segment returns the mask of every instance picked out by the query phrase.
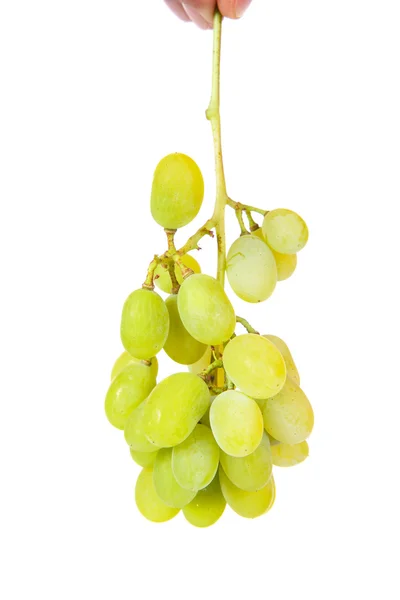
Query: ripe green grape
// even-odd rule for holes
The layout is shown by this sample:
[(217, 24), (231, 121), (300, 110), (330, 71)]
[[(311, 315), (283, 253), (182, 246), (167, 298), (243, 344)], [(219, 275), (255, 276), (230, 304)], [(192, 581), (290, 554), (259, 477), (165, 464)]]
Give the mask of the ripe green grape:
[(219, 448), (210, 429), (206, 425), (198, 424), (188, 438), (178, 445), (173, 448), (172, 457), (172, 467), (175, 478), (180, 486), (188, 490), (197, 491), (209, 485), (214, 478), (218, 469), (220, 454)]
[(167, 340), (164, 346), (165, 352), (171, 359), (180, 364), (187, 365), (193, 364), (203, 356), (207, 348), (207, 346), (193, 338), (183, 325), (178, 309), (178, 304), (177, 295), (170, 295), (165, 302), (169, 313), (170, 326)]
[(188, 332), (196, 339), (204, 344), (211, 345), (217, 345), (229, 339), (235, 331), (236, 321), (234, 310), (222, 286), (217, 280), (210, 276), (202, 274), (196, 274), (185, 279), (178, 294), (178, 308), (183, 323)]
[(138, 363), (132, 363), (113, 379), (107, 393), (105, 401), (105, 409), (106, 415), (111, 424), (119, 429), (124, 429), (127, 419), (132, 412), (150, 393), (157, 383), (151, 367)]
[(243, 457), (254, 452), (261, 442), (263, 435), (263, 425), (262, 414), (257, 404), (254, 400), (243, 394), (232, 389), (221, 394), (214, 399), (210, 409), (210, 421), (213, 434), (220, 448), (227, 454), (237, 457)]
[(196, 362), (195, 363), (188, 366), (188, 369), (191, 373), (198, 374), (202, 372), (205, 369), (211, 364), (211, 348), (208, 346), (205, 352), (201, 358)]
[(192, 501), (184, 507), (182, 512), (189, 523), (197, 527), (203, 528), (208, 527), (216, 523), (222, 515), (226, 506), (226, 502), (222, 494), (218, 474), (207, 487), (200, 490)]
[(227, 503), (236, 513), (245, 518), (255, 518), (264, 514), (272, 508), (275, 500), (275, 485), (273, 476), (271, 476), (266, 486), (258, 491), (250, 492), (242, 490), (232, 483), (225, 473), (222, 467), (219, 468), (219, 474), (221, 489)]
[[(161, 264), (156, 267), (155, 274), (157, 277), (155, 280), (155, 285), (160, 289), (166, 293), (171, 294), (172, 290), (172, 284), (170, 275), (168, 269)], [(195, 273), (201, 273), (201, 269), (200, 266), (194, 257), (189, 254), (185, 254), (181, 259), (181, 262), (187, 267), (191, 269)], [(180, 286), (183, 282), (182, 272), (178, 265), (175, 265), (174, 269), (176, 278)]]
[(286, 368), (284, 359), (275, 345), (264, 337), (254, 334), (245, 334), (236, 337), (228, 343), (224, 351), (223, 360), (224, 367), (229, 377), (242, 392), (253, 398), (264, 399), (276, 395), (282, 388), (286, 379)]
[(156, 292), (145, 289), (140, 289), (133, 292), (126, 301), (123, 308), (121, 324), (121, 340), (126, 350), (133, 356), (139, 359), (149, 359), (157, 354), (163, 347), (167, 339), (169, 327), (169, 316), (167, 308), (162, 298)]
[(179, 509), (172, 508), (166, 505), (159, 497), (155, 489), (153, 479), (153, 470), (150, 468), (144, 468), (141, 472), (137, 480), (135, 490), (135, 498), (137, 506), (142, 515), (150, 521), (159, 523), (167, 521), (173, 518), (179, 513)]
[[(142, 360), (132, 357), (128, 352), (124, 351), (118, 358), (114, 364), (111, 375), (111, 381), (122, 371), (128, 366), (132, 364), (143, 364)], [(150, 359), (151, 363), (150, 367), (156, 379), (158, 372), (158, 361), (156, 357), (153, 357)]]
[(307, 397), (301, 389), (289, 377), (280, 393), (273, 397), (268, 399), (263, 412), (264, 424), (266, 431), (276, 439), (283, 443), (292, 445), (297, 444), (305, 440), (311, 434), (314, 423), (314, 416), (312, 407)]
[(160, 448), (150, 441), (149, 441), (145, 434), (144, 427), (144, 415), (145, 401), (131, 413), (131, 414), (128, 418), (125, 425), (124, 434), (125, 440), (133, 451), (145, 453), (154, 453)]
[[(289, 278), (294, 272), (297, 266), (297, 254), (282, 254), (270, 248), (275, 260), (277, 271), (277, 281), (283, 281)], [(261, 228), (260, 228), (251, 234), (263, 240), (266, 244), (266, 241)]]
[(163, 158), (156, 167), (153, 180), (151, 196), (151, 212), (155, 221), (164, 228), (171, 229), (177, 229), (190, 223), (197, 215), (202, 205), (204, 194), (204, 183), (201, 171), (195, 162), (188, 156), (178, 153), (174, 153)]
[(267, 435), (269, 439), (271, 448), (274, 446), (281, 444), (282, 443), (271, 436), (271, 435), (267, 433)]
[(209, 408), (200, 420), (200, 423), (204, 425), (205, 425), (211, 429), (210, 418), (210, 411), (211, 405), (214, 400), (216, 396), (211, 396), (210, 399), (210, 403), (211, 403)]
[(282, 443), (272, 448), (272, 460), (274, 465), (281, 467), (290, 467), (301, 463), (309, 456), (309, 447), (307, 441), (302, 442), (294, 445), (290, 445)]
[(282, 254), (294, 254), (300, 251), (306, 244), (308, 240), (308, 229), (306, 224), (302, 218), (296, 213), (290, 210), (284, 209), (276, 209), (267, 213), (262, 226), (263, 234), (268, 245), (274, 250)]
[(192, 501), (196, 494), (196, 491), (192, 491), (182, 488), (178, 483), (175, 478), (172, 467), (172, 448), (164, 448), (159, 451), (156, 458), (153, 471), (154, 486), (157, 494), (165, 504), (174, 508), (182, 508)]
[(228, 252), (226, 269), (227, 275), (231, 288), (239, 298), (251, 303), (257, 303), (265, 300), (270, 297), (276, 287), (277, 279), (277, 269), (274, 257), (272, 252), (264, 242), (258, 238), (251, 235), (244, 235), (237, 239), (232, 245)]
[(287, 371), (287, 375), (298, 385), (300, 385), (300, 376), (293, 358), (289, 349), (285, 342), (280, 338), (273, 335), (268, 334), (263, 336), (272, 342), (276, 346), (283, 357), (285, 362)]
[(153, 467), (156, 458), (157, 451), (153, 452), (139, 452), (132, 449), (131, 448), (130, 453), (132, 458), (139, 466), (144, 467)]
[(205, 382), (197, 376), (191, 373), (177, 373), (166, 378), (158, 384), (147, 399), (144, 410), (145, 431), (148, 439), (158, 446), (165, 447), (174, 446), (184, 441), (191, 433), (200, 419), (210, 406), (210, 396), (208, 388)]
[(268, 436), (264, 433), (261, 443), (253, 453), (247, 456), (239, 458), (230, 456), (221, 451), (221, 463), (225, 473), (234, 485), (243, 490), (250, 492), (254, 492), (263, 488), (268, 482), (272, 473), (272, 459), (271, 448)]

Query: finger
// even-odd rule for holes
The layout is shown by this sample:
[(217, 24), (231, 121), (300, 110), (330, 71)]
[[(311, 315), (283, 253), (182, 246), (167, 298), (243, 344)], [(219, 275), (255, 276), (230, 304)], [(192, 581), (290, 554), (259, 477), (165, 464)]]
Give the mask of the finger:
[(212, 29), (212, 23), (209, 22), (205, 19), (203, 17), (197, 10), (191, 7), (186, 5), (186, 4), (187, 3), (183, 4), (185, 11), (190, 19), (194, 23), (199, 27), (204, 30), (208, 29)]
[(216, 5), (216, 0), (183, 0), (184, 7), (190, 9), (190, 13), (194, 9), (207, 23), (212, 24)]
[(251, 3), (251, 0), (218, 0), (218, 5), (222, 15), (231, 18), (236, 19), (241, 17)]
[(165, 0), (165, 2), (170, 9), (174, 12), (176, 16), (182, 20), (187, 22), (190, 21), (190, 18), (185, 11), (181, 3), (177, 0)]

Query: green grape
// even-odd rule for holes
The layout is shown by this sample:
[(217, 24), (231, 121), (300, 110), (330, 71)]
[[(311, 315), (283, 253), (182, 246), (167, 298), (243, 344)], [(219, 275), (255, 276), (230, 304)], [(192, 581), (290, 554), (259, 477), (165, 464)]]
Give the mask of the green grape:
[(193, 338), (183, 325), (178, 309), (178, 304), (177, 295), (170, 295), (165, 302), (169, 313), (170, 326), (167, 340), (164, 346), (165, 352), (171, 359), (180, 364), (189, 365), (194, 363), (202, 358), (207, 348), (207, 346)]
[(268, 438), (269, 438), (271, 449), (273, 448), (271, 447), (278, 445), (282, 443), (271, 436), (271, 435), (267, 433)]
[(283, 357), (285, 362), (287, 371), (287, 375), (298, 385), (300, 385), (300, 376), (293, 358), (289, 349), (285, 342), (280, 338), (273, 335), (268, 334), (263, 336), (272, 342), (277, 348)]
[(239, 458), (230, 456), (221, 451), (221, 463), (225, 473), (234, 485), (243, 490), (250, 492), (254, 492), (263, 488), (268, 482), (272, 474), (272, 459), (271, 448), (268, 436), (264, 433), (261, 443), (253, 453), (247, 456)]
[(178, 229), (190, 223), (197, 215), (202, 205), (204, 194), (204, 182), (200, 169), (192, 159), (184, 154), (174, 153), (163, 158), (156, 167), (153, 180), (151, 198), (151, 212), (155, 221), (165, 229)]
[[(111, 375), (111, 381), (122, 371), (128, 366), (132, 364), (143, 364), (142, 360), (132, 357), (128, 352), (124, 351), (119, 357), (114, 364)], [(158, 362), (157, 357), (153, 357), (150, 359), (151, 363), (150, 367), (156, 379), (158, 373)]]
[(113, 379), (107, 393), (105, 401), (105, 409), (106, 415), (111, 424), (119, 429), (124, 429), (127, 419), (132, 412), (150, 393), (156, 384), (153, 370), (148, 366), (138, 363), (132, 363), (127, 367)]
[(133, 292), (126, 301), (123, 308), (121, 324), (121, 340), (126, 350), (133, 356), (139, 359), (149, 359), (157, 354), (163, 347), (168, 336), (169, 324), (169, 317), (167, 308), (162, 298), (156, 292), (145, 289), (140, 289)]
[(141, 472), (137, 480), (135, 490), (135, 498), (138, 509), (145, 518), (153, 522), (164, 522), (169, 520), (176, 516), (179, 512), (179, 509), (172, 508), (166, 505), (159, 497), (155, 489), (153, 479), (153, 470), (150, 468), (144, 468)]
[(264, 514), (272, 508), (275, 500), (275, 485), (273, 476), (271, 476), (266, 486), (258, 491), (250, 492), (242, 490), (233, 484), (220, 466), (219, 474), (221, 489), (227, 503), (236, 513), (245, 518), (255, 518)]
[(200, 490), (192, 501), (184, 507), (182, 512), (189, 523), (197, 527), (203, 528), (208, 527), (216, 523), (222, 515), (226, 506), (226, 502), (222, 494), (218, 474), (207, 487)]
[(274, 465), (281, 467), (290, 467), (301, 463), (309, 456), (309, 447), (307, 441), (302, 442), (294, 445), (290, 445), (282, 443), (272, 448), (272, 460)]
[(154, 485), (156, 492), (160, 498), (165, 504), (174, 508), (182, 508), (194, 499), (197, 491), (192, 491), (182, 488), (178, 483), (175, 478), (172, 467), (172, 448), (165, 448), (158, 451), (153, 470), (153, 475)]
[(211, 345), (217, 345), (229, 339), (235, 331), (236, 319), (234, 310), (222, 286), (217, 280), (210, 276), (202, 274), (196, 274), (185, 279), (178, 294), (178, 308), (183, 323), (188, 332), (196, 339), (204, 344)]
[[(282, 254), (270, 248), (275, 260), (277, 271), (277, 281), (283, 281), (289, 278), (294, 272), (297, 266), (297, 254)], [(260, 228), (251, 234), (263, 240), (266, 244), (266, 241), (261, 228)]]
[(312, 407), (308, 399), (300, 387), (295, 384), (289, 377), (280, 393), (273, 397), (268, 399), (263, 412), (264, 424), (266, 431), (276, 439), (283, 443), (292, 445), (297, 444), (305, 440), (311, 434), (314, 423), (314, 416)]
[(156, 458), (157, 451), (153, 452), (138, 452), (132, 449), (131, 448), (130, 453), (132, 458), (139, 466), (144, 467), (153, 467)]
[(148, 439), (158, 446), (165, 447), (174, 446), (184, 441), (191, 433), (200, 419), (210, 406), (210, 395), (206, 383), (196, 375), (189, 373), (177, 373), (166, 378), (157, 385), (148, 398), (145, 405), (144, 414), (145, 429)]
[(236, 337), (228, 343), (224, 351), (223, 360), (224, 367), (229, 377), (242, 392), (253, 398), (264, 399), (276, 395), (282, 388), (286, 379), (286, 369), (285, 362), (280, 352), (272, 342), (263, 337), (256, 334), (245, 334)]
[[(155, 271), (155, 275), (158, 276), (155, 280), (156, 286), (164, 292), (170, 294), (171, 294), (172, 290), (172, 284), (170, 275), (168, 269), (161, 264), (159, 264)], [(201, 269), (200, 266), (194, 257), (189, 254), (185, 254), (181, 259), (181, 262), (187, 267), (191, 269), (195, 273), (201, 273)], [(174, 269), (176, 278), (180, 286), (183, 282), (182, 272), (178, 265), (175, 265)]]
[(188, 438), (178, 445), (173, 448), (172, 457), (172, 467), (175, 478), (179, 485), (185, 489), (190, 490), (197, 491), (209, 485), (214, 478), (218, 469), (220, 454), (219, 448), (210, 429), (206, 425), (198, 424)]
[(277, 279), (277, 268), (273, 254), (266, 244), (258, 238), (251, 235), (244, 235), (237, 239), (232, 245), (228, 252), (226, 269), (227, 275), (231, 288), (239, 298), (251, 303), (257, 303), (265, 300), (270, 297), (276, 287)]
[(306, 244), (308, 240), (308, 229), (306, 224), (298, 214), (290, 210), (284, 209), (276, 209), (267, 213), (262, 226), (263, 234), (268, 245), (274, 250), (282, 254), (294, 254), (300, 251)]
[(125, 440), (132, 450), (143, 453), (154, 453), (160, 448), (150, 441), (149, 441), (144, 432), (144, 411), (146, 402), (142, 402), (131, 414), (127, 420), (125, 425), (124, 434)]
[(232, 389), (221, 394), (215, 398), (211, 406), (210, 413), (210, 421), (213, 434), (220, 448), (227, 454), (237, 457), (243, 457), (254, 452), (259, 445), (263, 437), (263, 425), (262, 414), (257, 404), (254, 400), (243, 394)]
[(200, 420), (200, 423), (204, 425), (205, 425), (211, 429), (210, 418), (210, 411), (211, 405), (214, 400), (216, 396), (211, 396), (210, 399), (210, 406), (206, 412)]
[(205, 369), (211, 364), (211, 348), (208, 346), (205, 352), (201, 358), (198, 361), (193, 364), (188, 366), (188, 369), (191, 373), (198, 374), (202, 372)]

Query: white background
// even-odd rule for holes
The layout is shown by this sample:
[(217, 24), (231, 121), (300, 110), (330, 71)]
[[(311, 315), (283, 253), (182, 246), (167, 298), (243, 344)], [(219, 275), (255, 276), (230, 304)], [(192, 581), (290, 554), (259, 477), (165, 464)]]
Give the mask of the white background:
[[(294, 278), (279, 285), (272, 299), (256, 307), (234, 300), (238, 312), (262, 331), (281, 335), (289, 344), (301, 371), (302, 385), (315, 407), (316, 422), (309, 460), (294, 470), (276, 470), (277, 500), (274, 509), (262, 519), (248, 521), (227, 510), (221, 522), (207, 531), (188, 526), (182, 515), (161, 527), (144, 521), (134, 506), (133, 489), (137, 472), (122, 436), (107, 423), (102, 407), (112, 364), (120, 352), (119, 321), (123, 299), (142, 282), (152, 254), (163, 251), (164, 238), (148, 213), (152, 172), (160, 157), (175, 150), (190, 154), (201, 166), (206, 182), (206, 197), (197, 225), (210, 215), (214, 191), (211, 135), (203, 114), (209, 98), (211, 34), (177, 21), (160, 0), (52, 0), (0, 1), (0, 108), (1, 414), (0, 418), (2, 598), (83, 599), (155, 598), (160, 599), (246, 598), (315, 599), (377, 597), (399, 599), (398, 567), (399, 549), (399, 305), (400, 13), (398, 0), (264, 0), (255, 0), (242, 22), (226, 22), (224, 38), (222, 104), (227, 182), (232, 198), (259, 206), (293, 208), (307, 220), (311, 235)], [(201, 259), (207, 272), (212, 265), (213, 241), (204, 239)], [(230, 242), (237, 233), (235, 219), (229, 216)], [(162, 357), (162, 374), (171, 372), (173, 365)], [(194, 230), (194, 223), (179, 234), (182, 242)]]

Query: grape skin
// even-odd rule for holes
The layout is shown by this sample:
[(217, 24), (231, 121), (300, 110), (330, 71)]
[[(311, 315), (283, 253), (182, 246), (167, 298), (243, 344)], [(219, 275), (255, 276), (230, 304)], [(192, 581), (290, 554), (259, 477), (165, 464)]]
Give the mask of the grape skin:
[(272, 448), (272, 460), (274, 465), (280, 467), (288, 467), (295, 466), (306, 460), (309, 454), (309, 447), (307, 441), (304, 441), (298, 444), (290, 445), (281, 443)]
[(257, 404), (254, 400), (239, 392), (229, 390), (221, 394), (214, 399), (210, 409), (210, 421), (213, 434), (220, 448), (227, 454), (238, 457), (242, 457), (254, 452), (261, 442), (263, 435), (263, 425), (262, 414)]
[[(115, 362), (111, 374), (111, 381), (122, 371), (128, 366), (132, 364), (139, 364), (143, 365), (143, 362), (139, 359), (133, 357), (125, 350), (118, 358)], [(150, 359), (151, 363), (150, 367), (156, 379), (158, 372), (158, 362), (157, 357), (153, 357)]]
[(206, 345), (218, 345), (229, 339), (235, 331), (236, 319), (233, 307), (220, 283), (212, 277), (204, 274), (196, 274), (185, 279), (178, 294), (178, 308), (183, 323), (188, 332), (196, 339)]
[(227, 503), (238, 515), (247, 518), (256, 518), (268, 512), (273, 506), (275, 499), (275, 484), (273, 476), (270, 477), (269, 481), (265, 487), (255, 492), (248, 492), (240, 489), (232, 483), (225, 473), (222, 467), (220, 467), (219, 474), (221, 489)]
[(197, 491), (209, 485), (214, 478), (218, 468), (220, 456), (219, 448), (210, 429), (204, 425), (198, 424), (188, 438), (178, 445), (173, 448), (172, 457), (172, 467), (175, 478), (181, 487), (188, 490)]
[(226, 502), (222, 494), (218, 474), (217, 474), (209, 485), (198, 492), (194, 499), (190, 503), (184, 507), (182, 511), (187, 521), (194, 526), (201, 528), (205, 528), (211, 526), (217, 522), (224, 512), (226, 506)]
[(267, 213), (264, 219), (262, 227), (263, 233), (267, 243), (272, 249), (281, 254), (294, 254), (300, 251), (306, 244), (308, 240), (308, 229), (306, 224), (302, 218), (295, 212), (287, 209), (275, 209)]
[(268, 334), (263, 336), (271, 341), (277, 348), (283, 357), (285, 362), (287, 371), (287, 375), (298, 385), (300, 385), (300, 376), (297, 368), (293, 358), (289, 349), (285, 342), (277, 336)]
[(151, 196), (151, 212), (155, 221), (165, 229), (177, 229), (190, 223), (197, 215), (202, 205), (204, 194), (204, 181), (200, 170), (196, 163), (189, 157), (180, 153), (174, 153), (163, 158), (157, 166), (154, 175)]
[(171, 507), (180, 509), (193, 500), (197, 492), (188, 490), (181, 487), (178, 483), (173, 473), (172, 464), (172, 448), (166, 448), (160, 450), (157, 454), (154, 466), (153, 473), (154, 486), (157, 494), (166, 505)]
[[(279, 282), (289, 279), (296, 269), (297, 265), (297, 254), (284, 254), (277, 252), (266, 244), (273, 254), (275, 260), (277, 271), (277, 279)], [(263, 234), (262, 228), (260, 228), (253, 232), (252, 231), (252, 235), (257, 237), (267, 243)]]
[(150, 521), (159, 523), (169, 521), (179, 513), (179, 509), (172, 508), (163, 503), (156, 492), (153, 480), (153, 470), (150, 468), (144, 468), (141, 472), (137, 480), (135, 490), (135, 499), (137, 507), (143, 516)]
[(207, 346), (193, 338), (183, 325), (178, 309), (177, 299), (177, 295), (170, 295), (165, 302), (169, 313), (169, 320), (170, 324), (168, 337), (164, 346), (164, 350), (171, 359), (180, 364), (187, 365), (192, 364), (201, 359), (207, 348)]
[(191, 433), (200, 419), (210, 406), (210, 395), (206, 383), (196, 375), (189, 373), (177, 373), (166, 378), (155, 387), (146, 401), (144, 411), (145, 434), (150, 441), (161, 447), (172, 447), (184, 441)]
[(301, 442), (308, 438), (312, 431), (314, 423), (314, 414), (310, 403), (307, 397), (301, 389), (288, 377), (285, 385), (278, 395), (268, 399), (266, 403), (263, 412), (264, 425), (267, 432), (277, 440), (286, 444), (293, 445)]
[(153, 452), (140, 452), (130, 449), (130, 453), (132, 458), (139, 466), (144, 467), (152, 467), (154, 464), (157, 455), (157, 451)]
[(249, 455), (241, 458), (233, 457), (221, 452), (221, 464), (225, 473), (232, 483), (244, 491), (253, 492), (260, 490), (267, 484), (272, 474), (272, 457), (271, 448), (268, 436), (264, 433), (261, 443), (255, 451)]
[(286, 379), (286, 367), (285, 362), (281, 354), (274, 344), (265, 338), (255, 334), (245, 334), (236, 337), (229, 342), (224, 350), (223, 361), (224, 367), (229, 377), (242, 392), (253, 398), (261, 400), (276, 395), (282, 388)]
[(232, 245), (228, 252), (226, 272), (231, 287), (237, 296), (245, 301), (252, 303), (262, 302), (271, 296), (276, 286), (277, 280), (277, 266), (272, 252), (264, 242), (255, 236), (249, 235), (244, 235), (237, 239)]
[(125, 440), (133, 451), (145, 453), (152, 453), (158, 450), (159, 447), (152, 443), (146, 436), (144, 430), (144, 412), (146, 401), (145, 401), (136, 408), (127, 419), (124, 430), (124, 434)]
[(192, 373), (197, 374), (199, 374), (210, 365), (211, 361), (211, 348), (208, 346), (205, 352), (201, 358), (196, 362), (195, 363), (188, 366), (188, 370)]
[(148, 360), (159, 352), (163, 347), (167, 339), (169, 327), (169, 316), (167, 308), (163, 300), (156, 292), (145, 289), (140, 289), (133, 292), (126, 301), (123, 308), (121, 323), (121, 338), (124, 348), (133, 356), (139, 359), (144, 359)]
[(151, 367), (138, 363), (132, 363), (127, 367), (113, 379), (107, 393), (105, 401), (105, 409), (106, 415), (110, 423), (115, 427), (119, 429), (124, 429), (127, 420), (132, 412), (150, 393), (156, 384), (154, 373)]

